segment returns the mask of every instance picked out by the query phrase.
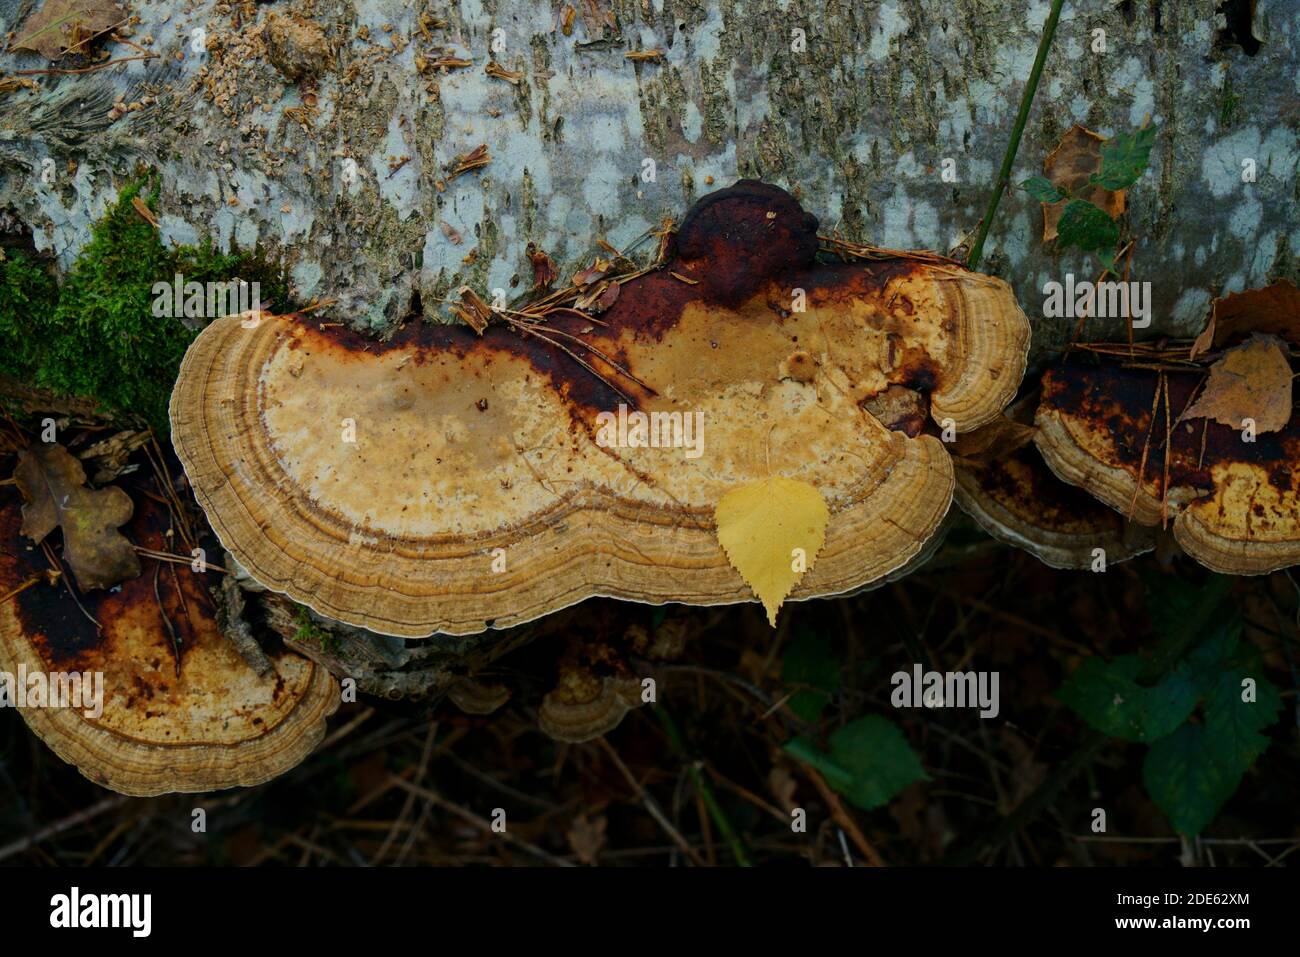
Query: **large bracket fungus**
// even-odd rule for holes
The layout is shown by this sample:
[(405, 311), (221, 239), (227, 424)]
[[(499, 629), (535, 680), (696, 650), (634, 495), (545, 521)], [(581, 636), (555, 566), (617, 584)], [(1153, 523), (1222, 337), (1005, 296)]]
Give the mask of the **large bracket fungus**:
[(1242, 575), (1260, 574), (1300, 562), (1300, 418), (1293, 413), (1283, 429), (1244, 438), (1242, 432), (1203, 418), (1184, 419), (1198, 384), (1197, 375), (1158, 374), (1146, 368), (1070, 365), (1050, 369), (1044, 376), (1035, 441), (1046, 462), (1058, 476), (1146, 526), (1171, 518), (1174, 537), (1188, 554), (1214, 571)]
[[(326, 669), (286, 649), (271, 650), (272, 673), (260, 678), (219, 631), (212, 597), (217, 573), (196, 574), (187, 566), (162, 565), (154, 556), (143, 559), (144, 570), (112, 589), (81, 590), (71, 576), (60, 573), (22, 531), (21, 499), (14, 489), (0, 489), (0, 622), (0, 669), (26, 723), (53, 751), (98, 784), (134, 797), (255, 785), (295, 767), (323, 739), (327, 717), (339, 707), (339, 686)], [(168, 510), (143, 492), (127, 502), (127, 535), (149, 555), (163, 554), (170, 548)], [(94, 685), (97, 704), (87, 708), (85, 695)]]
[(896, 256), (865, 262), (819, 262), (817, 221), (777, 187), (746, 181), (702, 198), (685, 218), (659, 267), (628, 281), (599, 318), (568, 310), (549, 318), (545, 337), (503, 321), (485, 326), (409, 324), (385, 343), (302, 317), (228, 317), (212, 323), (190, 346), (171, 403), (172, 438), (198, 499), (221, 541), (257, 581), (329, 617), (391, 635), (465, 634), (520, 623), (598, 594), (645, 602), (728, 603), (753, 597), (718, 543), (713, 511), (727, 491), (776, 474), (815, 485), (830, 508), (824, 546), (791, 597), (832, 595), (858, 589), (900, 567), (921, 550), (950, 507), (953, 479), (949, 455), (912, 417), (892, 431), (863, 407), (895, 386), (919, 394), (932, 420), (967, 432), (996, 417), (1018, 388), (1025, 362), (1029, 326), (1006, 283), (946, 263)]

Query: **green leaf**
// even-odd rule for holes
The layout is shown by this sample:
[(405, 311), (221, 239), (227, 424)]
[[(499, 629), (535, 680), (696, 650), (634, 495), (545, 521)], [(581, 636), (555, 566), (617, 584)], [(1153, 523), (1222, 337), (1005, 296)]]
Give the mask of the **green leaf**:
[(833, 654), (830, 638), (810, 631), (802, 631), (789, 645), (783, 658), (781, 679), (788, 686), (793, 686), (794, 693), (787, 704), (795, 715), (805, 722), (816, 722), (830, 701), (830, 696), (840, 688), (841, 664)]
[(1240, 776), (1220, 764), (1205, 727), (1188, 723), (1172, 734), (1151, 745), (1144, 762), (1143, 777), (1146, 790), (1176, 831), (1189, 837), (1195, 836), (1211, 823), (1221, 807), (1236, 790)]
[[(1269, 740), (1260, 732), (1276, 721), (1283, 704), (1278, 689), (1263, 675), (1261, 665), (1253, 649), (1239, 643), (1240, 621), (1232, 628), (1226, 629), (1203, 644), (1189, 656), (1199, 688), (1205, 699), (1205, 725), (1210, 745), (1221, 766), (1240, 775), (1244, 774), (1267, 747)], [(1247, 683), (1254, 683), (1248, 695)]]
[(1073, 199), (1065, 206), (1057, 226), (1059, 244), (1061, 248), (1075, 247), (1082, 250), (1111, 249), (1118, 243), (1119, 231), (1117, 224), (1100, 208), (1084, 200)]
[(1144, 664), (1136, 655), (1118, 657), (1108, 664), (1098, 658), (1089, 658), (1080, 665), (1056, 694), (1058, 698), (1083, 717), (1088, 724), (1108, 735), (1128, 741), (1150, 742), (1168, 735), (1190, 716), (1197, 702), (1197, 689), (1187, 666), (1180, 667), (1153, 687), (1143, 687), (1135, 681)]
[(820, 752), (806, 735), (785, 744), (785, 751), (822, 773), (831, 787), (860, 809), (871, 810), (884, 805), (910, 784), (928, 779), (917, 756), (902, 733), (894, 723), (880, 716), (870, 715), (859, 718), (832, 734), (828, 740), (829, 752)]
[(1102, 170), (1090, 177), (1090, 182), (1112, 191), (1124, 189), (1134, 184), (1147, 169), (1157, 129), (1155, 126), (1148, 126), (1129, 134), (1119, 134), (1108, 140), (1101, 146)]
[[(1153, 743), (1144, 766), (1144, 782), (1153, 800), (1160, 806), (1175, 829), (1190, 836), (1203, 830), (1237, 789), (1243, 776), (1268, 746), (1269, 740), (1261, 731), (1275, 722), (1283, 704), (1277, 688), (1264, 676), (1255, 651), (1239, 642), (1241, 623), (1239, 617), (1226, 623), (1188, 655), (1186, 665), (1189, 677), (1204, 700), (1204, 722), (1199, 725), (1185, 725), (1168, 738)], [(1243, 682), (1254, 681), (1252, 700), (1247, 700)]]
[(1046, 178), (1041, 176), (1034, 176), (1022, 182), (1020, 188), (1026, 191), (1032, 197), (1042, 203), (1055, 203), (1067, 198), (1067, 194)]

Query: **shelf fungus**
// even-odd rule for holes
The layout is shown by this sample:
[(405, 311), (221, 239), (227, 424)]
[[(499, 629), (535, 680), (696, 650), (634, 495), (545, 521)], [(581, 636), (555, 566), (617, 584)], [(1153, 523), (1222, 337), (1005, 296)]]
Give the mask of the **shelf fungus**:
[(543, 699), (538, 711), (539, 728), (555, 741), (578, 744), (600, 737), (616, 728), (629, 711), (645, 703), (641, 681), (631, 673), (620, 653), (610, 644), (571, 638), (559, 665), (556, 685)]
[[(22, 531), (21, 500), (16, 490), (0, 489), (0, 664), (8, 695), (29, 726), (57, 754), (101, 786), (132, 796), (205, 791), (261, 783), (297, 765), (323, 738), (326, 717), (339, 705), (338, 685), (325, 669), (284, 649), (270, 654), (274, 672), (260, 679), (218, 630), (212, 596), (217, 576), (145, 556), (142, 571), (111, 589), (81, 590), (74, 579), (51, 565), (49, 548), (36, 547)], [(149, 556), (167, 552), (170, 518), (162, 502), (139, 493), (123, 532)]]
[(833, 261), (820, 257), (816, 220), (777, 187), (743, 181), (699, 200), (666, 243), (659, 267), (628, 278), (598, 317), (562, 307), (537, 320), (498, 310), (484, 329), (412, 322), (383, 343), (303, 316), (222, 318), (208, 326), (187, 352), (171, 404), (173, 440), (200, 504), (224, 545), (258, 582), (332, 618), (398, 637), (468, 633), (521, 623), (596, 595), (653, 603), (715, 604), (751, 600), (754, 595), (719, 546), (714, 512), (726, 492), (773, 475), (809, 483), (825, 498), (830, 513), (823, 547), (792, 591), (795, 599), (844, 593), (884, 577), (919, 553), (950, 507), (953, 468), (945, 448), (908, 409), (886, 425), (867, 408), (893, 386), (918, 394), (929, 421), (964, 432), (992, 420), (1015, 393), (1024, 369), (1029, 327), (1007, 284), (937, 259), (883, 254)]
[(1256, 434), (1188, 415), (1203, 375), (1114, 366), (1067, 365), (1048, 370), (1043, 379), (1035, 443), (1054, 473), (1142, 525), (1155, 526), (1171, 520), (1173, 533), (1183, 550), (1205, 566), (1222, 573), (1245, 575), (1261, 574), (1300, 562), (1300, 419), (1293, 413), (1281, 429)]
[(955, 449), (955, 497), (961, 508), (995, 539), (1025, 550), (1053, 568), (1104, 570), (1106, 566), (1152, 550), (1155, 542), (1154, 530), (1125, 520), (1123, 516), (1083, 491), (1060, 480), (1048, 467), (1032, 441), (1035, 432), (1017, 420), (1033, 417), (1033, 404), (1019, 400), (1012, 408), (1007, 430), (991, 425), (980, 431), (1000, 432), (991, 440), (1001, 447), (972, 449), (967, 456), (960, 442)]

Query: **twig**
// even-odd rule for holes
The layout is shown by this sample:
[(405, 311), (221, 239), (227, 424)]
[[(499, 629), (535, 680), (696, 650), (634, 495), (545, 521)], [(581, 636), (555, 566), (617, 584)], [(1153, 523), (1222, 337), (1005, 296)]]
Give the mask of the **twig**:
[(455, 815), (494, 836), (499, 836), (511, 844), (521, 848), (555, 866), (568, 867), (574, 866), (572, 862), (556, 856), (529, 842), (513, 835), (508, 830), (501, 832), (494, 832), (489, 821), (453, 803), (432, 790), (413, 784), (393, 774), (390, 779), (394, 786), (413, 794)]
[(614, 748), (602, 736), (599, 743), (649, 812), (679, 848), (698, 866), (705, 866), (704, 861), (667, 817), (654, 799), (644, 788), (623, 762)]
[(1148, 459), (1151, 439), (1156, 423), (1156, 415), (1158, 410), (1161, 393), (1160, 385), (1164, 380), (1162, 373), (1154, 391), (1153, 402), (1150, 414), (1151, 421), (1144, 441), (1137, 473), (1134, 492), (1125, 517), (1132, 520), (1138, 498), (1143, 489), (1143, 484), (1145, 480), (1145, 471)]
[(0, 847), (0, 861), (21, 853), (57, 835), (81, 825), (109, 811), (116, 809), (126, 802), (127, 798), (123, 796), (112, 796), (17, 840)]
[(800, 769), (812, 782), (827, 805), (836, 823), (847, 833), (854, 844), (867, 859), (871, 866), (880, 867), (887, 866), (886, 862), (866, 837), (839, 797), (818, 770), (801, 761)]
[[(373, 858), (373, 863), (381, 862), (395, 838), (399, 824), (403, 823), (414, 806), (415, 795), (408, 791), (407, 796), (400, 814), (394, 821), (391, 829)], [(439, 723), (435, 721), (430, 723), (421, 755), (415, 774), (417, 780), (422, 780), (427, 770)]]
[(0, 597), (0, 605), (4, 604), (39, 581), (39, 576), (33, 576), (23, 583)]
[(1020, 106), (1004, 156), (1003, 161), (976, 239), (967, 260), (967, 267), (973, 270), (977, 268), (982, 257), (983, 246), (1002, 195), (1008, 184), (1012, 168), (1035, 94), (1055, 32), (1064, 0), (1053, 0), (1041, 37), (1036, 57), (1023, 93)]
[(41, 545), (43, 553), (53, 569), (57, 572), (60, 581), (65, 587), (83, 615), (94, 625), (97, 635), (101, 633), (101, 628), (97, 619), (86, 610), (79, 597), (76, 588), (69, 578), (47, 541), (42, 541)]
[(156, 563), (155, 568), (153, 587), (154, 595), (164, 624), (171, 641), (174, 653), (176, 678), (180, 678), (182, 652), (180, 640), (167, 612), (160, 595), (159, 586), (160, 573), (163, 563)]
[(114, 65), (130, 62), (156, 58), (158, 54), (143, 55), (119, 58), (89, 67), (75, 69), (67, 68), (57, 68), (18, 70), (14, 71), (14, 75), (46, 75), (51, 74), (62, 75), (83, 74), (96, 72)]
[(700, 762), (690, 760), (686, 753), (685, 745), (677, 725), (663, 705), (658, 705), (653, 711), (663, 726), (675, 751), (686, 763), (687, 769), (697, 792), (711, 817), (729, 846), (737, 864), (743, 867), (752, 867), (752, 861), (742, 839), (719, 803), (706, 777), (701, 773)]

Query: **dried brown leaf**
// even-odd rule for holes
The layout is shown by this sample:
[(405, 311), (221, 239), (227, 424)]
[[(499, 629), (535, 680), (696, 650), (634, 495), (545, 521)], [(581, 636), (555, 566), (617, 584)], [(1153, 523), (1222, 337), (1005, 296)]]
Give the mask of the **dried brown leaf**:
[(24, 498), (22, 533), (38, 544), (59, 526), (63, 532), (63, 553), (81, 589), (107, 588), (140, 574), (140, 565), (133, 546), (117, 529), (132, 517), (133, 505), (127, 493), (116, 487), (94, 490), (86, 487), (86, 476), (81, 463), (62, 446), (55, 444), (38, 444), (21, 454), (13, 477)]
[(532, 265), (534, 276), (533, 290), (540, 290), (548, 288), (554, 283), (558, 273), (554, 262), (545, 251), (539, 248), (535, 243), (529, 242), (525, 248)]
[(599, 854), (604, 845), (608, 818), (601, 814), (589, 819), (585, 813), (575, 817), (566, 835), (570, 848), (582, 863), (595, 866)]
[(521, 82), (525, 74), (521, 71), (514, 71), (506, 69), (494, 61), (488, 63), (485, 68), (485, 72), (488, 76), (504, 80), (516, 86)]
[(132, 197), (132, 205), (137, 214), (154, 228), (158, 228), (159, 223), (156, 217), (145, 201), (138, 196)]
[(42, 6), (26, 20), (19, 32), (21, 39), (15, 40), (11, 48), (36, 52), (50, 60), (57, 60), (69, 52), (85, 53), (92, 38), (127, 20), (124, 10), (111, 0), (45, 0)]
[[(1044, 173), (1053, 184), (1068, 191), (1076, 198), (1083, 199), (1102, 209), (1111, 219), (1115, 219), (1125, 210), (1125, 190), (1111, 191), (1088, 183), (1090, 175), (1101, 172), (1102, 159), (1100, 149), (1106, 138), (1075, 123), (1044, 162)], [(1052, 204), (1043, 204), (1044, 220), (1043, 241), (1048, 242), (1058, 237), (1057, 225), (1068, 200)]]
[(795, 798), (797, 787), (797, 781), (787, 768), (777, 764), (772, 767), (768, 775), (768, 787), (778, 805), (788, 813), (792, 813), (797, 806)]
[(1280, 279), (1266, 287), (1239, 292), (1215, 300), (1207, 326), (1198, 337), (1191, 350), (1192, 359), (1212, 347), (1220, 347), (1237, 338), (1252, 333), (1266, 333), (1279, 336), (1295, 346), (1300, 346), (1300, 290), (1288, 280)]
[(1183, 419), (1205, 417), (1235, 429), (1243, 429), (1243, 419), (1253, 419), (1255, 433), (1275, 432), (1284, 428), (1290, 419), (1292, 408), (1292, 375), (1287, 344), (1277, 336), (1255, 334), (1245, 343), (1227, 350), (1221, 358), (1211, 366), (1209, 379), (1203, 392), (1183, 415)]

